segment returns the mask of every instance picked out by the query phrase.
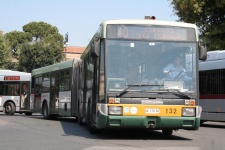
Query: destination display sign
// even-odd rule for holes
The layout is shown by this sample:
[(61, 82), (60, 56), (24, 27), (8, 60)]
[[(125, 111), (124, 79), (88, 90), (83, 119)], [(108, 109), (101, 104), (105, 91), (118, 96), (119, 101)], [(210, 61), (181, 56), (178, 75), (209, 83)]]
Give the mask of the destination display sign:
[(20, 76), (4, 76), (4, 80), (20, 80)]
[(196, 37), (194, 28), (173, 27), (171, 26), (155, 26), (157, 25), (151, 26), (131, 25), (107, 25), (107, 38), (115, 38), (134, 39), (154, 40), (158, 40), (177, 41), (196, 41)]

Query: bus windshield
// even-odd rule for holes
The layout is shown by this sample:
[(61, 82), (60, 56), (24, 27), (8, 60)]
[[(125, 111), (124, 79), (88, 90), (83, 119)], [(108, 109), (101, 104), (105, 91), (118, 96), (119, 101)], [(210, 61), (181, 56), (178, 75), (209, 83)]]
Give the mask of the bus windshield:
[[(196, 51), (197, 43), (193, 42), (159, 41), (148, 41), (126, 40), (111, 40), (107, 39), (106, 42), (106, 81), (107, 91), (122, 91), (130, 85), (143, 85), (141, 86), (134, 86), (128, 90), (141, 91), (145, 90), (148, 91), (152, 91), (162, 89), (174, 89), (178, 90), (182, 92), (187, 92), (196, 93), (197, 89), (196, 88), (195, 80), (196, 76)], [(144, 85), (150, 85), (148, 86), (142, 86)]]

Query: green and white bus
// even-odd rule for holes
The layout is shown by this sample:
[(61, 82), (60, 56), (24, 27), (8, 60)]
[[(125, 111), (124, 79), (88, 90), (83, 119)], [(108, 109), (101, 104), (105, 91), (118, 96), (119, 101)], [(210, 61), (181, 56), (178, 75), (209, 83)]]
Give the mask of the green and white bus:
[(75, 103), (75, 99), (77, 95), (76, 92), (77, 91), (76, 84), (77, 84), (75, 78), (77, 70), (75, 69), (80, 67), (75, 66), (79, 65), (80, 59), (76, 59), (68, 61), (40, 68), (32, 70), (32, 94), (31, 98), (34, 102), (32, 111), (35, 113), (41, 113), (45, 119), (49, 119), (54, 118), (58, 116), (67, 117), (77, 116), (75, 110), (77, 110), (77, 103)]
[[(130, 128), (145, 128), (153, 130), (162, 130), (164, 134), (171, 135), (174, 130), (182, 129), (193, 130), (198, 130), (200, 123), (201, 107), (199, 106), (198, 75), (198, 60), (206, 60), (206, 49), (200, 46), (197, 28), (194, 24), (153, 20), (109, 20), (103, 21), (84, 52), (81, 57), (81, 60), (78, 79), (78, 121), (80, 124), (87, 123), (91, 133), (95, 133), (102, 129), (119, 128), (119, 129)], [(173, 62), (173, 58), (179, 55), (183, 68), (178, 72), (175, 70), (163, 71), (167, 65)], [(177, 73), (176, 77), (167, 78), (166, 75), (172, 75), (173, 71)]]
[(7, 115), (13, 115), (15, 112), (24, 113), (27, 115), (31, 115), (33, 113), (31, 112), (32, 106), (32, 101), (30, 101), (30, 91), (31, 77), (31, 73), (27, 73), (23, 72), (8, 70), (0, 70), (0, 111), (5, 113)]

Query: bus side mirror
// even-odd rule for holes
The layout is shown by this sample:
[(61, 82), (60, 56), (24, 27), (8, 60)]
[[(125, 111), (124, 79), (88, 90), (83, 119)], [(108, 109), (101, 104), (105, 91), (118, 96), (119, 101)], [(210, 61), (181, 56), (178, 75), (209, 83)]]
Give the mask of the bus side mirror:
[(98, 58), (100, 51), (100, 37), (97, 33), (97, 36), (95, 36), (92, 43), (91, 50), (92, 56), (97, 56)]
[(207, 58), (207, 48), (202, 46), (199, 46), (199, 60), (201, 60), (205, 61)]

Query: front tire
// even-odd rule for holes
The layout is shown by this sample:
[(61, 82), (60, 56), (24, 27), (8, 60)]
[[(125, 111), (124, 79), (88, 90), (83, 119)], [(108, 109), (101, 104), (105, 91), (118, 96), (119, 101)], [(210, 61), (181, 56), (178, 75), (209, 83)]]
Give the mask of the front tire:
[(201, 120), (200, 122), (200, 126), (204, 126), (203, 125), (205, 121)]
[(11, 102), (7, 102), (7, 104), (5, 106), (5, 114), (8, 115), (14, 115), (16, 109), (14, 104)]
[(77, 120), (79, 125), (82, 126), (85, 124), (82, 120), (84, 118), (81, 117), (80, 110), (80, 105), (78, 103), (78, 113)]
[(172, 129), (163, 129), (162, 132), (164, 135), (172, 135), (173, 131)]
[(92, 113), (90, 105), (88, 105), (88, 114), (87, 121), (88, 129), (91, 134), (96, 134), (100, 133), (100, 130), (95, 127), (94, 128), (92, 121), (93, 123), (92, 118)]

